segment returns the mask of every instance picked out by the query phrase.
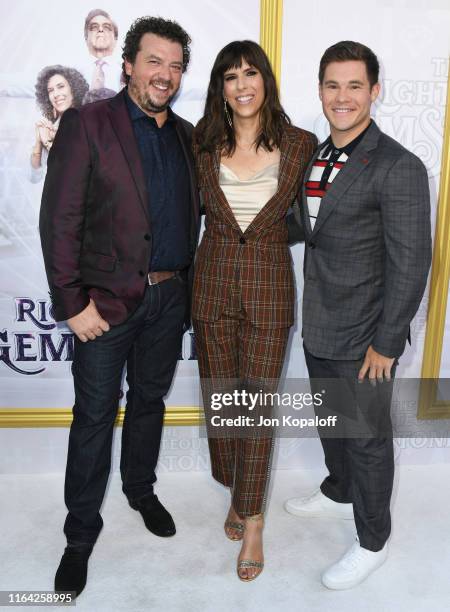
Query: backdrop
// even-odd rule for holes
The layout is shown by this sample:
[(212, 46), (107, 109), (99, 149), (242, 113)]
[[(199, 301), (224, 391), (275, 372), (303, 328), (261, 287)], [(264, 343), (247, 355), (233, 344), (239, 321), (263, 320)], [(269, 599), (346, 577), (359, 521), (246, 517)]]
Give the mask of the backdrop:
[[(55, 64), (76, 68), (91, 86), (92, 70), (84, 33), (84, 19), (91, 9), (98, 7), (88, 0), (65, 4), (62, 14), (60, 2), (43, 0), (38, 4), (23, 0), (17, 0), (4, 15), (2, 25), (0, 95), (0, 408), (70, 408), (73, 397), (71, 374), (72, 340), (68, 328), (52, 322), (37, 227), (45, 166), (40, 174), (31, 170), (30, 155), (35, 139), (36, 124), (43, 114), (34, 95), (38, 74), (44, 67)], [(382, 93), (372, 111), (378, 126), (421, 157), (428, 170), (432, 197), (433, 225), (438, 191), (449, 52), (450, 10), (447, 0), (380, 0), (376, 3), (350, 0), (343, 7), (330, 0), (315, 4), (284, 0), (281, 86), (282, 102), (295, 124), (315, 132), (321, 141), (328, 135), (317, 94), (317, 69), (323, 50), (338, 40), (351, 39), (364, 42), (376, 52), (382, 64)], [(112, 74), (120, 75), (120, 48), (126, 31), (134, 19), (149, 12), (177, 20), (192, 36), (192, 61), (173, 109), (194, 123), (201, 117), (210, 69), (218, 50), (231, 40), (248, 38), (259, 41), (259, 2), (255, 0), (230, 0), (225, 4), (210, 0), (198, 0), (194, 3), (170, 0), (156, 10), (141, 0), (126, 4), (113, 0), (101, 5), (118, 26), (118, 40), (111, 58)], [(166, 462), (167, 469), (206, 469), (206, 449), (195, 428), (168, 428), (161, 458), (184, 456), (184, 465), (171, 460)], [(174, 383), (166, 405), (198, 406), (198, 372), (190, 334), (186, 334)], [(298, 321), (292, 333), (284, 374), (290, 377), (306, 377), (299, 333), (301, 328), (302, 246), (292, 248), (298, 287)], [(427, 304), (426, 295), (412, 326), (413, 343), (401, 360), (399, 376), (420, 376)], [(18, 463), (22, 442), (33, 448), (32, 431), (3, 431), (0, 470), (10, 471)], [(35, 456), (45, 449), (54, 449), (43, 468), (60, 465), (60, 452), (64, 455), (66, 431), (40, 431)], [(295, 466), (307, 445), (314, 457), (318, 447), (303, 440), (282, 440), (281, 467)], [(450, 376), (450, 341), (444, 343), (441, 374)], [(30, 449), (25, 469), (37, 469)], [(450, 338), (450, 312), (447, 317), (446, 338)], [(106, 85), (117, 88), (111, 75)]]
[[(93, 72), (84, 33), (85, 18), (91, 10), (98, 7), (90, 1), (66, 3), (62, 15), (60, 2), (45, 0), (37, 4), (21, 0), (11, 6), (4, 20), (0, 52), (4, 58), (0, 80), (0, 165), (1, 169), (0, 216), (1, 291), (0, 296), (0, 408), (36, 408), (71, 407), (73, 392), (70, 369), (73, 349), (73, 338), (65, 324), (56, 325), (49, 312), (50, 304), (38, 233), (38, 218), (45, 168), (37, 172), (30, 168), (30, 155), (35, 139), (35, 126), (43, 114), (34, 95), (38, 74), (44, 67), (57, 64), (77, 69), (91, 86)], [(213, 60), (221, 48), (232, 39), (243, 38), (259, 39), (259, 0), (230, 0), (225, 8), (218, 2), (203, 1), (192, 4), (177, 0), (168, 0), (157, 14), (178, 21), (192, 36), (192, 60), (177, 99), (173, 105), (174, 110), (195, 124), (202, 114), (205, 93)], [(106, 89), (120, 89), (121, 48), (125, 34), (134, 19), (149, 12), (149, 2), (136, 1), (129, 3), (111, 1), (101, 6), (118, 26), (118, 38), (113, 54), (108, 59), (112, 74), (106, 73)], [(193, 355), (191, 335), (186, 334), (175, 381), (167, 405), (199, 405), (197, 362)]]

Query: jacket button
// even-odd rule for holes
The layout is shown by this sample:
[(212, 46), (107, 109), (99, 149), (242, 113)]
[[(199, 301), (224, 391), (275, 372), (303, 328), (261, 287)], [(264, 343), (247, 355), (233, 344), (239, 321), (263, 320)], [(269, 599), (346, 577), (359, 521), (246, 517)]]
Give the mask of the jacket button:
[(245, 244), (246, 242), (246, 240), (242, 235), (239, 240), (240, 244)]
[(317, 245), (313, 242), (310, 242), (309, 244), (309, 248), (314, 249), (316, 246)]
[(145, 234), (144, 237), (144, 238), (146, 241), (150, 241), (151, 240), (151, 236), (149, 234)]
[(145, 276), (145, 275), (144, 271), (140, 270), (139, 269), (139, 274), (141, 277)]

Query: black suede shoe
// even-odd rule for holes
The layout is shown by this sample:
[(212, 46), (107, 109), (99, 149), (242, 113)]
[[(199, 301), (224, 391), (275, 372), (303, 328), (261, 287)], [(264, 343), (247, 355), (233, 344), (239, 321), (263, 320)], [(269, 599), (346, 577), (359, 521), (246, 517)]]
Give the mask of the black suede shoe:
[(75, 598), (82, 592), (86, 584), (87, 576), (88, 560), (94, 545), (86, 544), (68, 544), (61, 559), (61, 561), (55, 576), (55, 591), (75, 592)]
[(170, 514), (161, 503), (156, 495), (152, 494), (134, 502), (129, 501), (129, 505), (134, 509), (140, 512), (147, 528), (154, 534), (161, 537), (168, 537), (173, 536), (176, 532), (175, 524)]

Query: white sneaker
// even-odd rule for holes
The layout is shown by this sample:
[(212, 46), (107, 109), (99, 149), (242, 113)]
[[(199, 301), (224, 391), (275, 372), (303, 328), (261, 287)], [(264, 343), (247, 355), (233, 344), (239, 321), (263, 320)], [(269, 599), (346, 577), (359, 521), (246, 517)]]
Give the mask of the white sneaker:
[(292, 514), (306, 518), (311, 517), (311, 518), (320, 517), (337, 518), (349, 520), (354, 518), (353, 511), (353, 505), (350, 503), (339, 503), (332, 500), (326, 496), (319, 489), (308, 497), (302, 498), (292, 498), (286, 501), (284, 506), (286, 511)]
[(339, 561), (326, 570), (322, 576), (322, 582), (327, 588), (335, 590), (343, 590), (352, 588), (365, 580), (370, 574), (381, 566), (386, 560), (388, 553), (388, 549), (387, 542), (381, 551), (375, 552), (362, 548), (357, 540)]

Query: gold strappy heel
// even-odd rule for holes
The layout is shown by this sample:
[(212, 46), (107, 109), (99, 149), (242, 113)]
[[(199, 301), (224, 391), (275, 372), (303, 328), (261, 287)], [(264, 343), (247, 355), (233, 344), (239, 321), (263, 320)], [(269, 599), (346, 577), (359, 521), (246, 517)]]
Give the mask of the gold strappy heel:
[[(242, 540), (244, 531), (244, 525), (245, 524), (232, 521), (225, 521), (224, 527), (226, 536), (231, 540), (234, 541), (238, 541)], [(231, 536), (227, 529), (233, 529), (239, 533), (234, 537)]]
[[(238, 541), (242, 540), (244, 532), (244, 523), (230, 520), (228, 518), (225, 522), (224, 527), (225, 533), (228, 539), (232, 541)], [(233, 529), (238, 532), (233, 538), (227, 530), (229, 529)]]
[[(238, 576), (241, 581), (247, 582), (251, 581), (255, 579), (260, 575), (262, 571), (265, 563), (249, 559), (245, 559), (237, 562), (237, 572)], [(255, 568), (259, 570), (254, 576), (249, 577), (245, 577), (241, 576), (240, 571), (241, 569), (245, 569), (247, 568)], [(257, 514), (257, 515), (246, 517), (246, 519), (253, 521), (258, 521), (264, 518), (263, 514)]]

